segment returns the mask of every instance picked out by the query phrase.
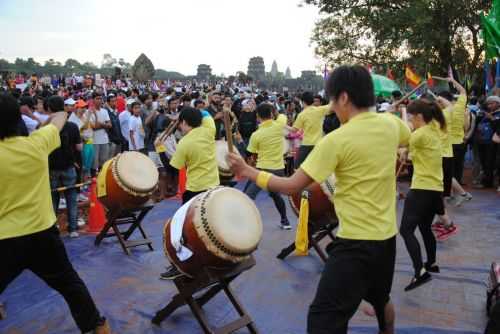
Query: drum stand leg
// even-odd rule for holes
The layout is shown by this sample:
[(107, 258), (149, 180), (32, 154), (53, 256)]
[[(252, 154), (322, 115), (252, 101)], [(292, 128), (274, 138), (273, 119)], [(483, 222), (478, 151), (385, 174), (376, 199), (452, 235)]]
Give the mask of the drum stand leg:
[[(116, 237), (125, 253), (129, 256), (131, 254), (129, 248), (130, 248), (142, 245), (147, 245), (150, 250), (153, 251), (152, 242), (148, 239), (146, 234), (141, 225), (142, 221), (146, 215), (153, 207), (152, 205), (148, 205), (139, 208), (126, 210), (118, 210), (108, 211), (107, 216), (107, 222), (101, 231), (96, 237), (94, 244), (98, 247), (104, 238)], [(144, 239), (131, 241), (128, 240), (132, 234), (138, 228), (143, 238)], [(117, 225), (123, 225), (128, 224), (130, 225), (125, 232), (120, 231)], [(108, 232), (111, 228), (114, 232)]]
[[(243, 262), (231, 270), (227, 271), (219, 271), (205, 268), (203, 272), (198, 277), (191, 279), (184, 277), (175, 278), (174, 282), (179, 292), (179, 293), (173, 297), (170, 303), (156, 314), (152, 321), (154, 324), (158, 325), (180, 307), (187, 304), (202, 328), (204, 333), (209, 334), (229, 334), (246, 326), (251, 334), (258, 334), (258, 331), (249, 315), (248, 315), (230, 287), (229, 284), (243, 272), (251, 268), (255, 265), (255, 261), (252, 256), (250, 259)], [(238, 313), (240, 318), (220, 328), (211, 328), (202, 307), (223, 290)], [(207, 288), (211, 287), (200, 296), (195, 298), (195, 294)]]
[[(329, 236), (332, 240), (336, 239), (332, 232), (336, 226), (330, 224), (318, 230), (312, 222), (310, 221), (308, 225), (308, 239), (309, 237), (308, 247), (309, 249), (314, 248), (323, 262), (327, 261), (328, 257), (327, 255), (320, 246), (319, 242), (327, 236)], [(288, 246), (283, 249), (277, 256), (278, 259), (284, 260), (288, 256), (295, 251), (295, 241)]]

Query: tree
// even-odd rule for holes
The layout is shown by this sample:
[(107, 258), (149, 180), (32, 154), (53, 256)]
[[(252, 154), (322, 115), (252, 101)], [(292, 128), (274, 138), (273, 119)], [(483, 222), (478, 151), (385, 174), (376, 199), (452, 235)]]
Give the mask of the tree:
[[(488, 9), (490, 1), (480, 0), (410, 0), (390, 1), (368, 0), (305, 0), (305, 2), (319, 7), (321, 13), (326, 14), (316, 25), (312, 37), (317, 55), (325, 60), (332, 66), (347, 62), (389, 66), (411, 64), (422, 71), (430, 71), (443, 74), (450, 64), (463, 73), (478, 71), (483, 45), (479, 38), (480, 24), (480, 13)], [(403, 66), (399, 66), (399, 74), (402, 74)]]
[(80, 69), (81, 65), (77, 60), (70, 58), (68, 59), (67, 59), (64, 65), (64, 66), (67, 71), (77, 71)]
[(155, 74), (153, 78), (153, 79), (160, 80), (182, 80), (186, 78), (184, 75), (178, 72), (174, 72), (168, 71), (161, 69), (157, 69), (156, 71), (155, 69)]
[(132, 68), (132, 75), (134, 79), (140, 82), (144, 82), (152, 79), (155, 73), (155, 69), (153, 64), (149, 58), (145, 54), (141, 53), (141, 54), (136, 60)]

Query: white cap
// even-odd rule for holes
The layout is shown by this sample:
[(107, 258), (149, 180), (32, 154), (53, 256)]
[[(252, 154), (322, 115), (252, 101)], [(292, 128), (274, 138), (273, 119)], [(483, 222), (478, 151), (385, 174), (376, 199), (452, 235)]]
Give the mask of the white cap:
[(69, 98), (65, 100), (64, 103), (66, 105), (75, 105), (76, 103), (76, 102), (73, 98)]

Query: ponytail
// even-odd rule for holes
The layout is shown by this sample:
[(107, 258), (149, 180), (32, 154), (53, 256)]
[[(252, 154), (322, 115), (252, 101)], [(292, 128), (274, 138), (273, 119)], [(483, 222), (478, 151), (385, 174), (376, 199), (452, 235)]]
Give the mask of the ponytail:
[(429, 123), (434, 120), (438, 122), (440, 125), (441, 130), (446, 131), (447, 126), (445, 118), (442, 110), (437, 103), (426, 99), (421, 99), (413, 101), (409, 106), (407, 110), (410, 114), (414, 115), (421, 114), (425, 122)]

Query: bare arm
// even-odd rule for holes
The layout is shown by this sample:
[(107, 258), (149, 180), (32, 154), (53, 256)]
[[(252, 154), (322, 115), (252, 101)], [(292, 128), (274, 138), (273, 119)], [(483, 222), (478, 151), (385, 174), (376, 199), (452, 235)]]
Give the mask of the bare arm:
[[(279, 192), (285, 194), (294, 194), (301, 191), (314, 182), (302, 169), (298, 169), (291, 177), (280, 177), (273, 175), (270, 179), (268, 185), (268, 189), (275, 192)], [(246, 164), (242, 157), (234, 153), (229, 153), (227, 158), (233, 172), (254, 182), (255, 182), (260, 171)]]
[(132, 130), (130, 130), (130, 134), (129, 136), (132, 146), (133, 149), (136, 150), (136, 145), (134, 135), (134, 131)]
[(66, 112), (62, 111), (61, 112), (57, 112), (52, 114), (50, 118), (50, 123), (57, 127), (58, 130), (61, 131), (63, 127), (66, 122), (68, 115)]
[(153, 121), (159, 114), (159, 112), (158, 111), (154, 111), (149, 114), (145, 120), (145, 124), (148, 125), (150, 125)]
[(83, 147), (83, 145), (81, 142), (80, 144), (76, 144), (75, 147), (77, 151), (82, 151)]

